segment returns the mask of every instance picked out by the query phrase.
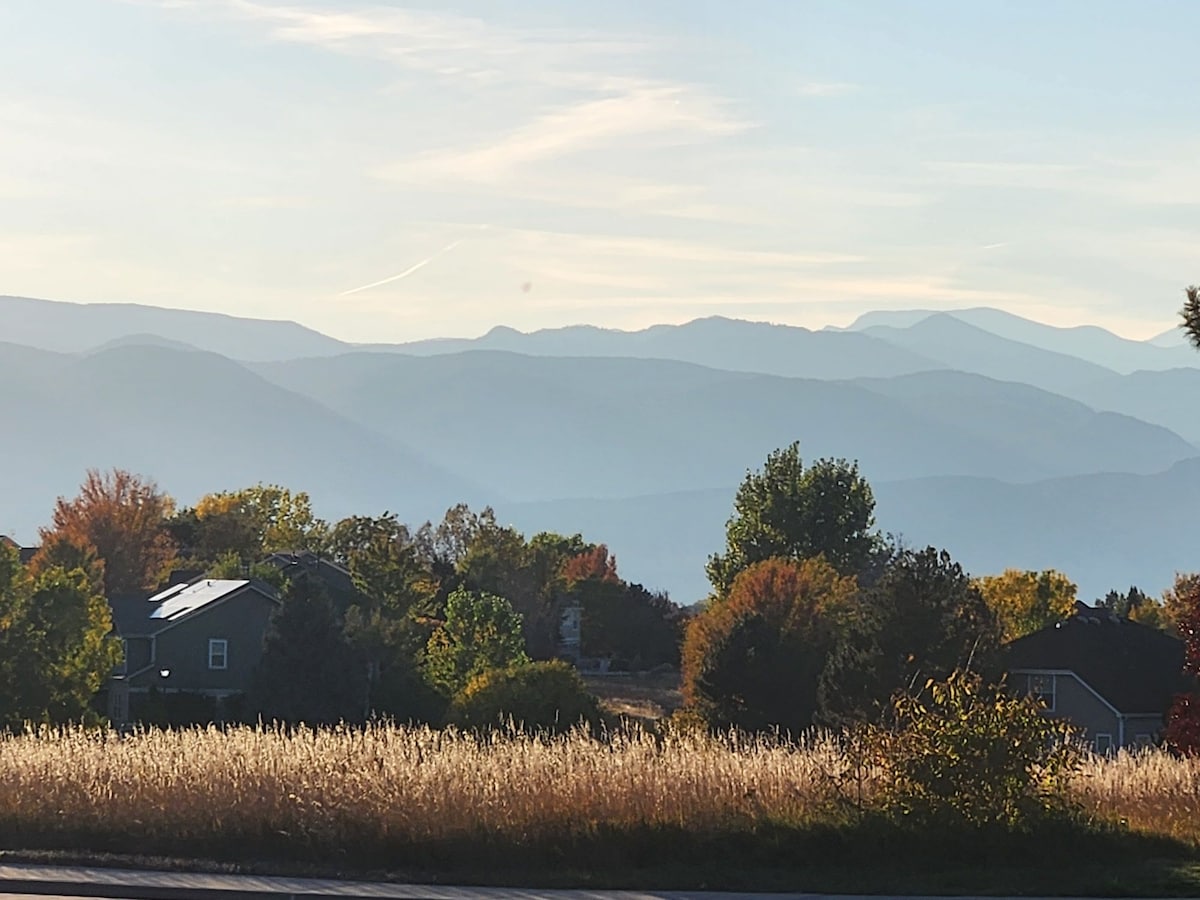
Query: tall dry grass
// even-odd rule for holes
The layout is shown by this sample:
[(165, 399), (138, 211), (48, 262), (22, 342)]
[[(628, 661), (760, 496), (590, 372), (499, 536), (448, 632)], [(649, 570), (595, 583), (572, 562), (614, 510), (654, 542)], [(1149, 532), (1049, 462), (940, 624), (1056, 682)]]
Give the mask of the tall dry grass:
[[(398, 847), (425, 847), (465, 840), (527, 841), (642, 829), (675, 829), (689, 834), (749, 832), (764, 824), (836, 824), (839, 807), (872, 786), (833, 739), (817, 736), (795, 747), (768, 739), (720, 739), (686, 734), (662, 738), (636, 732), (599, 741), (581, 733), (551, 739), (504, 733), (485, 738), (449, 731), (376, 725), (363, 730), (283, 731), (247, 728), (147, 732), (126, 736), (72, 729), (0, 738), (0, 841), (154, 853), (265, 851), (285, 847), (385, 854)], [(1127, 821), (1134, 829), (1200, 842), (1200, 764), (1155, 752), (1088, 760), (1072, 784), (1077, 799), (1099, 816)]]
[(581, 733), (553, 739), (503, 733), (481, 739), (468, 734), (378, 725), (361, 730), (283, 731), (246, 728), (146, 732), (126, 737), (70, 729), (0, 738), (0, 829), (10, 833), (43, 836), (57, 834), (79, 840), (115, 833), (125, 842), (179, 843), (202, 847), (281, 838), (328, 848), (420, 844), (487, 835), (531, 840), (604, 828), (673, 827), (690, 831), (751, 827), (769, 818), (796, 823), (820, 815), (844, 762), (831, 741), (818, 738), (797, 749), (768, 740), (716, 740), (694, 735), (660, 740), (646, 734), (616, 736), (602, 743)]

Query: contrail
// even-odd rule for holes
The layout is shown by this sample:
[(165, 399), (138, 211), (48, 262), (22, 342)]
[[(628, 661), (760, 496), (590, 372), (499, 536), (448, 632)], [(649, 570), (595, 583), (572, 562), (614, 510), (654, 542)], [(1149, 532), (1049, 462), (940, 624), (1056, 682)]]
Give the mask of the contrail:
[(379, 281), (342, 292), (339, 296), (348, 296), (393, 282), (404, 278), (414, 273), (427, 265), (438, 257), (454, 249), (461, 241), (455, 240), (433, 254), (409, 267), (401, 273)]

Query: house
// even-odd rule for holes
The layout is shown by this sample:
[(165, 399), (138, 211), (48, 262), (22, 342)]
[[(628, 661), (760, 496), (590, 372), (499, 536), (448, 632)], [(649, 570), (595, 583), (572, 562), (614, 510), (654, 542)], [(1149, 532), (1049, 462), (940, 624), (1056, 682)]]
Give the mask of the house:
[(19, 560), (22, 565), (27, 565), (37, 553), (40, 548), (36, 547), (25, 547), (6, 535), (0, 535), (0, 545), (14, 549), (18, 552)]
[(280, 600), (271, 586), (251, 579), (229, 580), (200, 578), (175, 584), (151, 596), (137, 595), (109, 598), (115, 631), (125, 650), (124, 662), (108, 681), (104, 707), (111, 721), (117, 725), (144, 718), (151, 701), (203, 711), (205, 718), (232, 718), (237, 700), (247, 691), (263, 650), (263, 641), (271, 615)]
[(1010, 686), (1043, 700), (1048, 714), (1071, 721), (1097, 752), (1108, 752), (1119, 748), (1150, 745), (1158, 739), (1174, 695), (1189, 688), (1183, 672), (1184, 643), (1164, 632), (1077, 602), (1074, 616), (1016, 640), (1005, 647), (1005, 666)]

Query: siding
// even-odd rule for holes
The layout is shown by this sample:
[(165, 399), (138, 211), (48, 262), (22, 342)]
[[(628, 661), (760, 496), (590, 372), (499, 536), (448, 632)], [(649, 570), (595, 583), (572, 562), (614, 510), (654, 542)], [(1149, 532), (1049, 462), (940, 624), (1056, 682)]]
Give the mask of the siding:
[[(202, 691), (216, 693), (242, 692), (247, 689), (262, 654), (262, 642), (275, 603), (252, 588), (246, 587), (227, 598), (199, 611), (156, 636), (154, 667), (133, 679), (134, 686), (143, 688), (154, 685), (163, 690)], [(227, 669), (209, 669), (209, 639), (227, 640)], [(160, 678), (160, 669), (171, 673), (166, 679)]]

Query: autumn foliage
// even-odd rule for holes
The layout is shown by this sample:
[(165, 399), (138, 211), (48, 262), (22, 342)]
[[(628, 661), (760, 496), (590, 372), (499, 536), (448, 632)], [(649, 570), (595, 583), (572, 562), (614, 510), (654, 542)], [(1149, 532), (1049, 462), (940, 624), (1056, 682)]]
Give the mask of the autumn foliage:
[[(1200, 576), (1177, 576), (1175, 587), (1168, 595), (1180, 636), (1185, 641), (1185, 659), (1184, 672), (1192, 676), (1200, 676)], [(1167, 716), (1166, 739), (1169, 746), (1190, 755), (1200, 755), (1200, 694), (1190, 693), (1177, 696)]]
[(853, 577), (843, 577), (821, 557), (799, 561), (772, 559), (751, 565), (735, 578), (726, 599), (715, 601), (689, 624), (683, 649), (683, 689), (686, 703), (711, 723), (754, 730), (776, 727), (796, 733), (811, 725), (816, 707), (819, 678), (836, 635), (835, 620), (852, 602), (858, 587)]
[(51, 527), (40, 531), (42, 544), (60, 554), (64, 543), (73, 546), (85, 555), (90, 550), (103, 561), (105, 592), (110, 595), (156, 587), (176, 560), (176, 548), (164, 526), (174, 510), (174, 501), (153, 483), (119, 468), (105, 473), (90, 469), (77, 497), (68, 500), (61, 497), (56, 501)]

